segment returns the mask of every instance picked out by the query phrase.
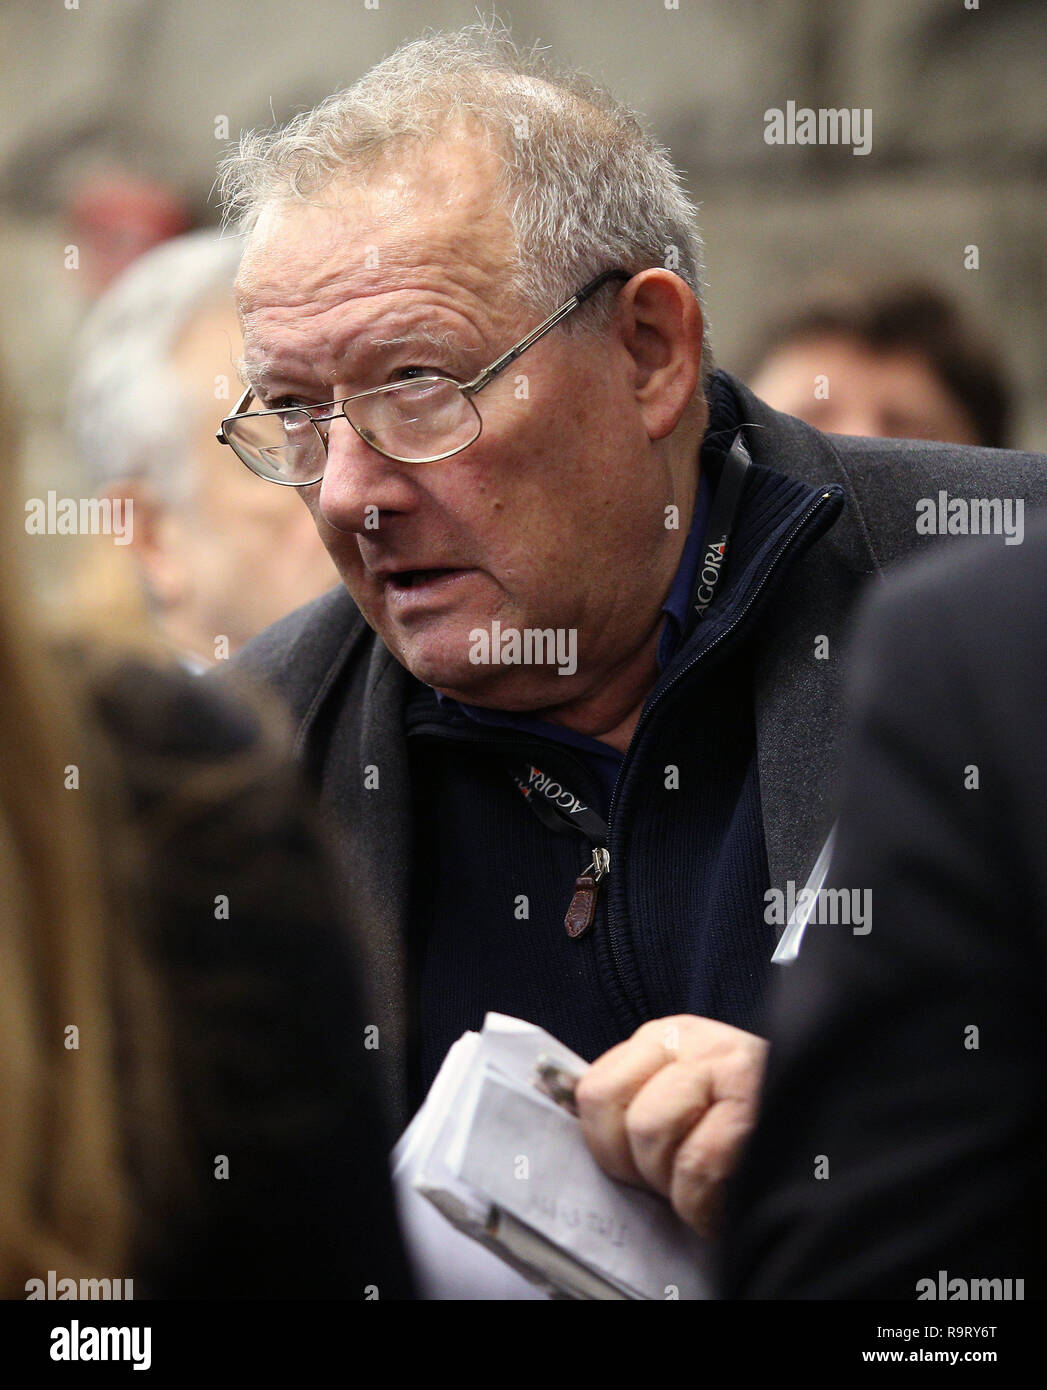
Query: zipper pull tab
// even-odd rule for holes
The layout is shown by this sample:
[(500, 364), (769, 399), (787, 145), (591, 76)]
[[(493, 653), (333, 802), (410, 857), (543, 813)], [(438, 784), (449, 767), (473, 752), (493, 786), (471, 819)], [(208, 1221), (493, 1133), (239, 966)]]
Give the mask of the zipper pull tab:
[(600, 882), (609, 871), (609, 851), (604, 848), (593, 848), (593, 859), (576, 881), (573, 895), (564, 920), (565, 929), (570, 938), (580, 938), (591, 928), (594, 919)]

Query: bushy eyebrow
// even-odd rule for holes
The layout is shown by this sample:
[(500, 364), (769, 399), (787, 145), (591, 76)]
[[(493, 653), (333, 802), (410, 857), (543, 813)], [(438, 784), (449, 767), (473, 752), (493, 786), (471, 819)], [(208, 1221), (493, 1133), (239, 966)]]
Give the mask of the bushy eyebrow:
[[(460, 336), (454, 329), (438, 330), (428, 325), (420, 324), (416, 328), (394, 336), (374, 336), (367, 339), (368, 347), (385, 349), (402, 346), (419, 347), (443, 353), (450, 351), (467, 351), (473, 355), (477, 349), (465, 349), (461, 343)], [(262, 389), (266, 378), (274, 374), (275, 355), (264, 351), (255, 355), (250, 365), (244, 356), (238, 358), (234, 366), (243, 385), (258, 390)]]
[(390, 337), (375, 337), (369, 340), (371, 345), (377, 347), (387, 347), (419, 344), (437, 350), (457, 350), (460, 346), (459, 335), (452, 329), (448, 328), (442, 332), (424, 324), (408, 332)]

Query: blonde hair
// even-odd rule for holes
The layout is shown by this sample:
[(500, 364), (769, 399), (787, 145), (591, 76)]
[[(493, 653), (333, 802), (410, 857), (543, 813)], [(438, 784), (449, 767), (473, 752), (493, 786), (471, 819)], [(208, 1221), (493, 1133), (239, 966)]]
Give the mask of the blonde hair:
[[(95, 827), (117, 823), (115, 780), (106, 777), (87, 733), (86, 699), (48, 647), (39, 622), (22, 599), (25, 586), (12, 517), (0, 517), (0, 803), (0, 1089), (4, 1110), (0, 1134), (0, 1296), (22, 1298), (29, 1278), (127, 1276), (135, 1215), (122, 1122), (129, 1095), (148, 1112), (164, 1109), (162, 1047), (153, 983), (121, 912), (108, 894), (102, 867), (106, 847)], [(118, 1060), (116, 1033), (120, 1024), (131, 1024), (132, 1043)], [(11, 456), (0, 460), (4, 495), (14, 495)], [(0, 439), (10, 441), (12, 427), (0, 389)], [(91, 785), (72, 790), (73, 770)]]

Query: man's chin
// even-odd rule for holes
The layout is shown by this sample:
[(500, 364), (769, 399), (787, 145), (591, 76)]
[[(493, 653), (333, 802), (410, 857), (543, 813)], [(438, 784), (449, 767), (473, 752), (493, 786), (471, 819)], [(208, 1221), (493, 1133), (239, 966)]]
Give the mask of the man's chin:
[(408, 661), (403, 655), (400, 659), (415, 678), (433, 688), (443, 695), (467, 703), (484, 704), (483, 693), (491, 687), (489, 673), (479, 672), (476, 667), (467, 665), (463, 668), (460, 663), (450, 663), (436, 659), (412, 656)]
[(478, 682), (478, 670), (468, 662), (468, 658), (459, 652), (452, 654), (409, 641), (394, 645), (386, 638), (386, 643), (396, 658), (416, 679), (441, 691), (447, 690), (468, 691)]
[(393, 631), (382, 633), (383, 637), (395, 657), (418, 680), (454, 698), (469, 701), (482, 686), (491, 671), (470, 661), (469, 627), (458, 630), (460, 625), (446, 625), (443, 632), (438, 633), (433, 623), (427, 632), (418, 629), (408, 633)]

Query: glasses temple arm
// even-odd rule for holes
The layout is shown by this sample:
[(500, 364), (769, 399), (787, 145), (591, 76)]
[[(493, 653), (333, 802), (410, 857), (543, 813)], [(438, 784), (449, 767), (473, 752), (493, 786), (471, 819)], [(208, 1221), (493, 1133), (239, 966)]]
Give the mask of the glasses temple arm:
[(611, 279), (626, 281), (633, 277), (623, 270), (612, 270), (603, 273), (581, 289), (523, 339), (461, 388), (471, 394), (480, 390), (538, 340), (543, 335), (588, 299), (600, 288)]
[[(231, 419), (245, 412), (245, 408), (255, 393), (249, 385), (237, 401), (231, 414), (227, 419)], [(224, 419), (215, 436), (219, 443), (228, 444), (225, 434), (225, 421)]]

